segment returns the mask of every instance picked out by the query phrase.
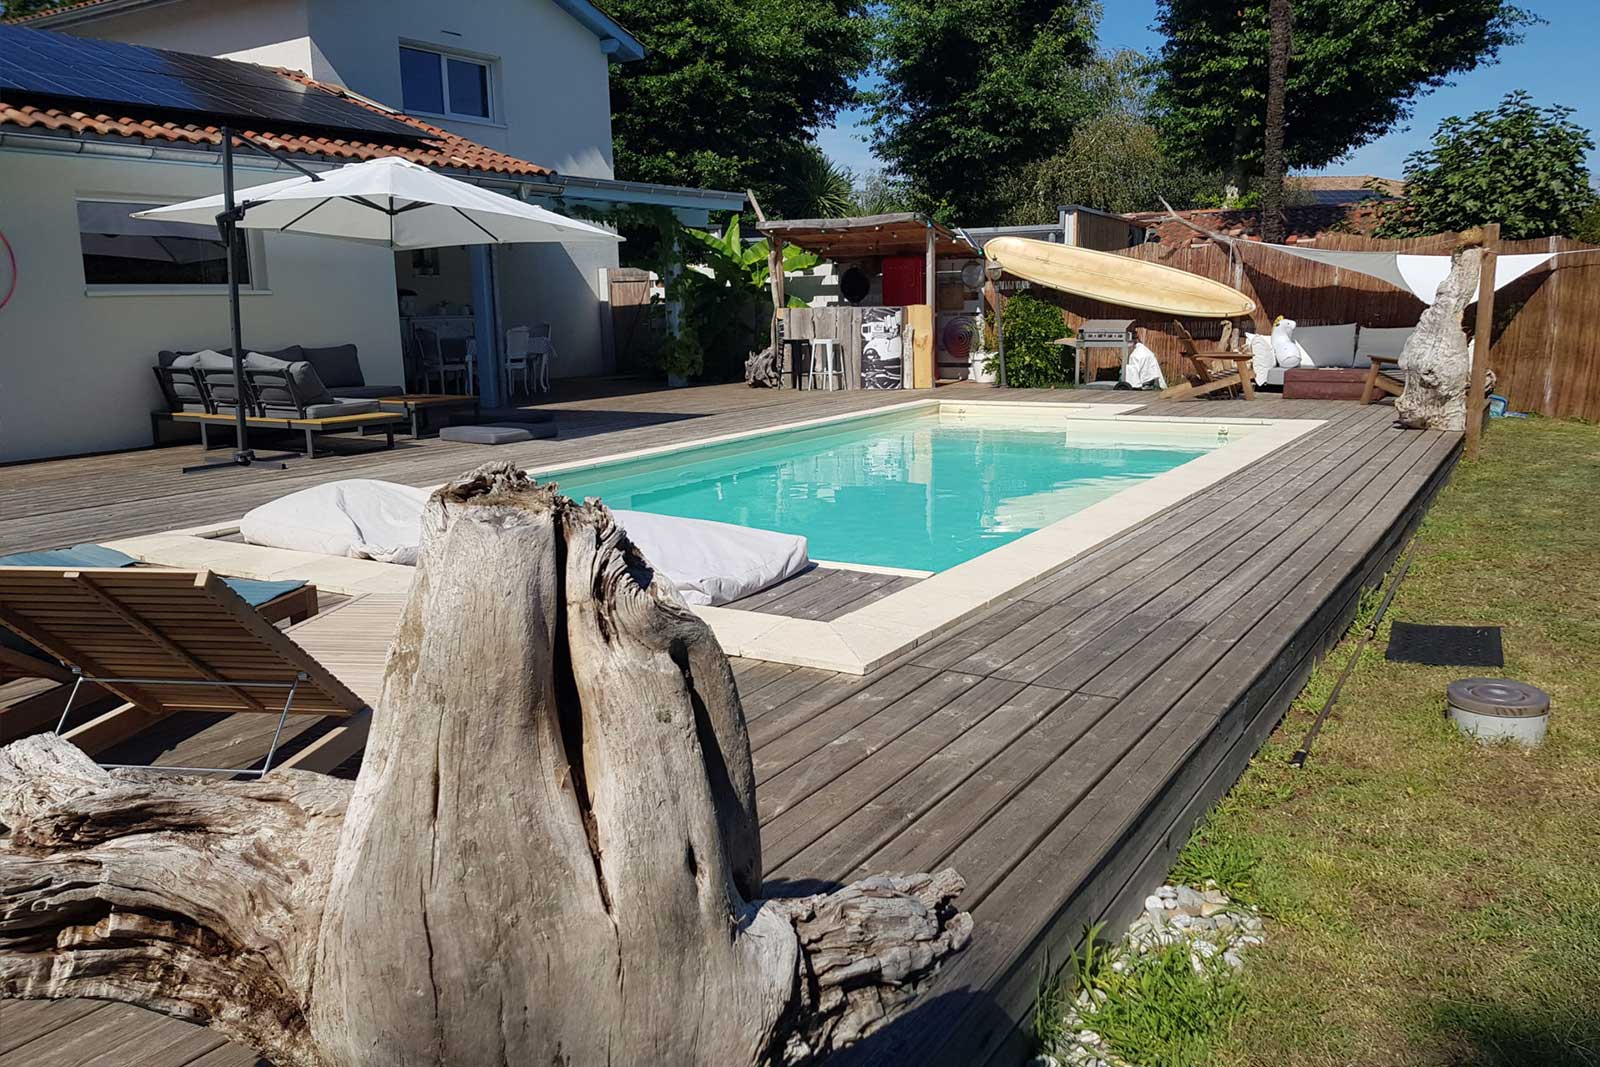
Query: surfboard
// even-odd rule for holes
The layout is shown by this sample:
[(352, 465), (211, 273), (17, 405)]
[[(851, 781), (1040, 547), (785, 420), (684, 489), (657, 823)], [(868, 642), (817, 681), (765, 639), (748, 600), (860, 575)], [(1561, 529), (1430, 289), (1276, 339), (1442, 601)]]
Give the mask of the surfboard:
[(1009, 236), (991, 239), (985, 246), (985, 257), (1012, 275), (1057, 290), (1119, 306), (1188, 318), (1233, 318), (1249, 315), (1256, 306), (1247, 295), (1225, 284), (1178, 269), (1121, 255), (1037, 240)]

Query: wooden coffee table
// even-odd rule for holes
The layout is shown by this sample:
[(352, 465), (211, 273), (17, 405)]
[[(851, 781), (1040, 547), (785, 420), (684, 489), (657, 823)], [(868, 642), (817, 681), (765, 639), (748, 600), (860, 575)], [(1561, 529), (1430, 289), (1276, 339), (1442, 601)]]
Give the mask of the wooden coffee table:
[(476, 413), (480, 399), (475, 395), (455, 394), (401, 394), (379, 398), (380, 410), (405, 414), (410, 417), (412, 437), (421, 436), (421, 428), (428, 420), (428, 416), (435, 410), (444, 411), (456, 408), (471, 408)]

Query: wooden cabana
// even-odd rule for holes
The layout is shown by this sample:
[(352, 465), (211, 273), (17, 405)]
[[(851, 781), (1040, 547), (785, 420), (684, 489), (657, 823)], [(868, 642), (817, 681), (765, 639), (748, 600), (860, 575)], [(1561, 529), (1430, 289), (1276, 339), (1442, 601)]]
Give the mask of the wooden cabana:
[[(906, 375), (906, 385), (924, 388), (933, 384), (934, 316), (937, 305), (937, 263), (940, 258), (975, 258), (982, 252), (962, 234), (919, 213), (896, 213), (845, 218), (759, 221), (758, 228), (770, 241), (773, 310), (773, 342), (777, 344), (780, 319), (786, 339), (838, 338), (843, 344), (845, 378), (852, 388), (859, 374), (861, 353), (860, 326), (863, 305), (901, 307), (915, 339), (916, 353), (908, 356), (908, 366), (921, 369)], [(833, 262), (873, 261), (883, 281), (878, 302), (863, 300), (840, 308), (788, 309), (784, 277), (780, 265), (785, 244), (794, 245)], [(890, 293), (890, 266), (908, 266), (915, 257), (921, 284), (913, 295), (904, 288), (905, 271), (893, 272), (899, 285)]]

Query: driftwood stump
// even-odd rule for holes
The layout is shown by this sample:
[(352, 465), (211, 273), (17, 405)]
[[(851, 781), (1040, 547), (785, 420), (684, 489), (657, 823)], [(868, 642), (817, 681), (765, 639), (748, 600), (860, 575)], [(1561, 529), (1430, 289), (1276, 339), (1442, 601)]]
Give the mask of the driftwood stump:
[(1402, 393), (1395, 403), (1398, 424), (1408, 428), (1462, 432), (1466, 427), (1467, 395), (1471, 371), (1471, 349), (1462, 325), (1464, 309), (1476, 298), (1483, 250), (1480, 239), (1455, 251), (1449, 273), (1438, 289), (1435, 302), (1425, 310), (1402, 352), (1399, 366), (1407, 372)]
[(600, 504), (576, 504), (497, 463), (439, 490), (425, 509), (422, 556), (390, 659), (365, 761), (355, 784), (294, 770), (251, 783), (219, 783), (102, 769), (54, 734), (27, 738), (0, 750), (0, 997), (108, 997), (211, 1025), (284, 1067), (522, 1064), (797, 1064), (811, 1062), (882, 1027), (925, 987), (942, 959), (966, 944), (972, 920), (951, 906), (962, 885), (955, 873), (874, 877), (817, 897), (764, 901), (752, 758), (731, 670), (712, 633), (654, 573)]
[(774, 346), (769, 346), (750, 356), (745, 362), (745, 380), (751, 388), (780, 388), (782, 384), (783, 370), (781, 361)]

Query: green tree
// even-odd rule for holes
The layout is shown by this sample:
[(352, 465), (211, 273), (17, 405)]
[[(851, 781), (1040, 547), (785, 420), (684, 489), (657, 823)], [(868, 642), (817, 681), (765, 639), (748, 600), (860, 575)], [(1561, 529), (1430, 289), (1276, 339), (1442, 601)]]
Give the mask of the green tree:
[(63, 6), (66, 0), (5, 0), (0, 6), (0, 19), (18, 18), (39, 12)]
[(872, 96), (876, 153), (915, 190), (919, 207), (947, 220), (976, 225), (994, 221), (1000, 213), (995, 177), (1051, 154), (1066, 143), (1077, 123), (1094, 109), (1077, 72), (1093, 53), (1095, 3), (1083, 0), (883, 0), (878, 21), (879, 66), (884, 85)]
[(1595, 147), (1588, 131), (1570, 120), (1573, 108), (1536, 106), (1525, 91), (1510, 92), (1495, 109), (1442, 120), (1429, 147), (1409, 155), (1405, 168), (1406, 187), (1404, 199), (1384, 207), (1376, 235), (1386, 237), (1409, 237), (1461, 230), (1479, 224), (1498, 222), (1505, 240), (1578, 233), (1597, 203), (1585, 157)]
[(755, 189), (765, 204), (776, 199), (794, 149), (857, 97), (852, 84), (870, 59), (871, 25), (862, 0), (610, 0), (605, 8), (640, 39), (648, 52), (643, 60), (611, 66), (612, 125), (616, 172), (619, 178), (733, 190)]
[(782, 179), (783, 183), (769, 211), (788, 219), (835, 218), (851, 215), (855, 209), (855, 180), (851, 172), (833, 161), (815, 144), (803, 143), (792, 151)]
[(1119, 111), (1108, 111), (1080, 124), (1063, 151), (1015, 171), (1001, 180), (997, 191), (1004, 203), (1002, 223), (1017, 225), (1040, 224), (1056, 221), (1058, 205), (1073, 204), (1119, 213), (1159, 209), (1163, 198), (1178, 208), (1194, 205), (1209, 187), (1216, 184), (1216, 175), (1202, 173), (1174, 162), (1163, 150), (1155, 128), (1141, 118)]
[[(1292, 53), (1285, 102), (1285, 159), (1290, 168), (1324, 167), (1409, 118), (1415, 101), (1454, 75), (1495, 60), (1502, 49), (1520, 40), (1520, 29), (1537, 20), (1506, 0), (1294, 0)], [(1189, 162), (1225, 173), (1240, 189), (1262, 172), (1271, 32), (1268, 0), (1158, 0), (1157, 28), (1167, 37), (1159, 55), (1161, 73), (1155, 100), (1161, 133), (1173, 151)]]
[[(1007, 385), (1019, 388), (1049, 388), (1068, 382), (1071, 375), (1063, 346), (1051, 343), (1067, 331), (1060, 308), (1026, 292), (1020, 292), (1008, 299), (1002, 312)], [(998, 374), (998, 354), (985, 370)]]

